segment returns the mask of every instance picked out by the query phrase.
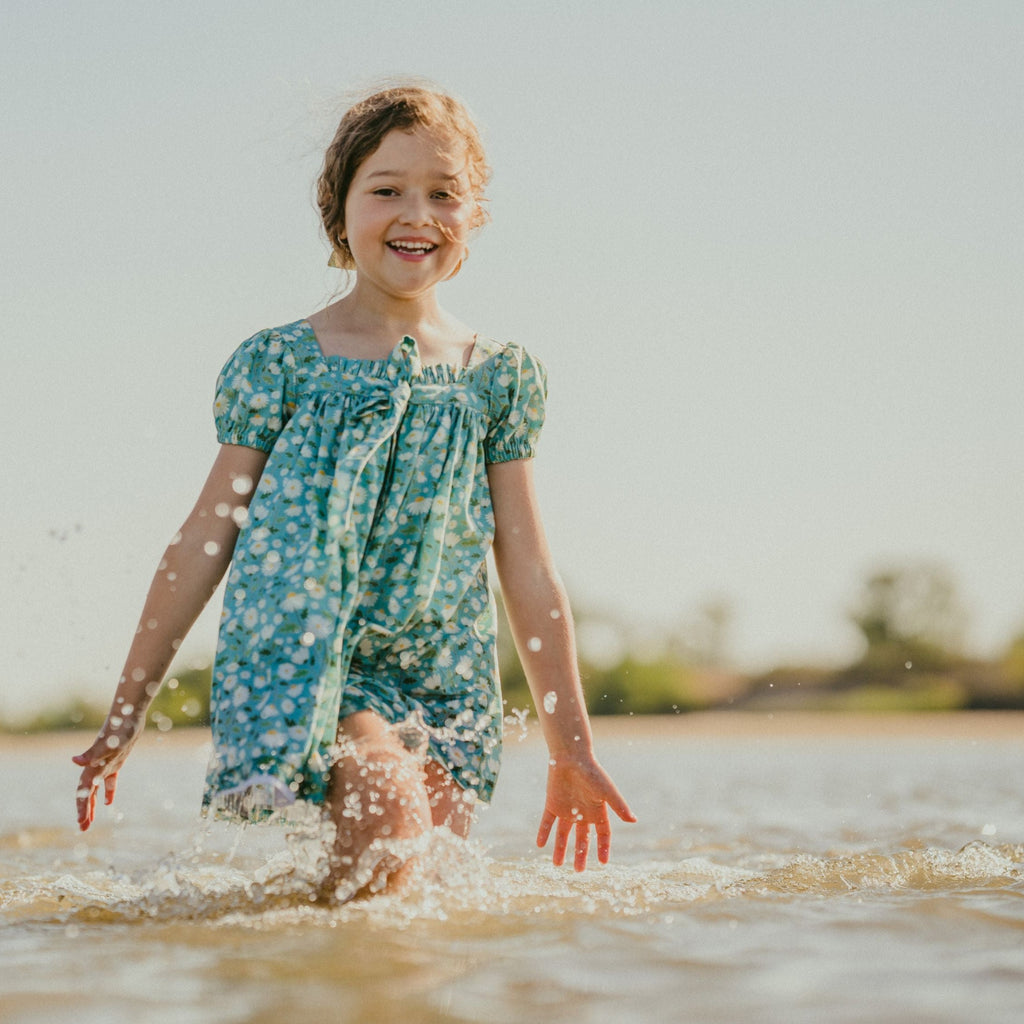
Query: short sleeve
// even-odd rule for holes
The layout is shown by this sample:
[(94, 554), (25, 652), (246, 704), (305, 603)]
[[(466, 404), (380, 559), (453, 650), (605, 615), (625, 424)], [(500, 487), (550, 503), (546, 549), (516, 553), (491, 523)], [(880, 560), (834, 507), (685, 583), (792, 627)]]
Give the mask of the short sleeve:
[(239, 445), (269, 452), (283, 428), (285, 417), (285, 393), (287, 377), (283, 363), (284, 347), (276, 331), (264, 331), (243, 342), (227, 362), (218, 379), (213, 411), (219, 443)]
[(497, 357), (490, 398), (491, 425), (485, 438), (485, 460), (489, 463), (504, 462), (533, 457), (544, 420), (547, 389), (546, 371), (541, 363), (517, 345), (508, 345)]

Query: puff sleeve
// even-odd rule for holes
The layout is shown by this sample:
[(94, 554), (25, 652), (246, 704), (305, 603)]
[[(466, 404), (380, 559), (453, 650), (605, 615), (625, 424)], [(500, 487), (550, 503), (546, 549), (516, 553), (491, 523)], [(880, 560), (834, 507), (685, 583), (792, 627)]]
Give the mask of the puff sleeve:
[(533, 457), (544, 420), (547, 389), (546, 370), (540, 362), (517, 345), (508, 345), (497, 360), (490, 394), (490, 426), (483, 443), (486, 463), (504, 462)]
[(287, 376), (284, 362), (285, 348), (276, 331), (263, 331), (243, 342), (227, 362), (218, 378), (214, 408), (214, 416), (218, 441), (223, 444), (239, 445), (269, 452), (273, 447), (286, 419), (286, 398)]

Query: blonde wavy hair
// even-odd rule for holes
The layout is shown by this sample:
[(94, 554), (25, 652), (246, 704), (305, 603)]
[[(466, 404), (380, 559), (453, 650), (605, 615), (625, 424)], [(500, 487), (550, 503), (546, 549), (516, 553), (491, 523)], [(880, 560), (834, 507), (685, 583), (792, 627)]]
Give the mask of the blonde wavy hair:
[(425, 83), (394, 84), (365, 96), (346, 111), (325, 154), (323, 167), (317, 181), (316, 195), (324, 232), (334, 254), (334, 264), (350, 271), (355, 265), (345, 238), (345, 204), (350, 186), (359, 167), (380, 145), (386, 135), (393, 130), (412, 131), (417, 128), (426, 129), (448, 144), (463, 149), (474, 207), (469, 227), (476, 230), (487, 221), (485, 189), (491, 175), (478, 130), (464, 104)]

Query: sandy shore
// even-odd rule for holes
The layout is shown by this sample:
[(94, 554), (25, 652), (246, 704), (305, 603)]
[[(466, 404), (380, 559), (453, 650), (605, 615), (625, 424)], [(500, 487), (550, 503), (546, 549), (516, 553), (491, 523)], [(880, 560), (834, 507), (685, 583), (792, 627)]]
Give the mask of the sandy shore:
[(1024, 739), (1024, 712), (955, 712), (879, 713), (794, 711), (772, 712), (717, 711), (667, 716), (610, 716), (593, 718), (595, 736), (619, 737), (633, 733), (639, 738), (700, 737), (847, 736), (855, 737), (916, 736), (931, 738)]
[[(725, 737), (880, 737), (884, 736), (965, 739), (1024, 739), (1024, 712), (957, 712), (923, 713), (736, 712), (721, 711), (661, 716), (599, 716), (592, 719), (595, 738), (651, 740)], [(70, 731), (35, 735), (0, 734), (0, 750), (19, 750), (67, 748), (69, 757), (85, 748), (92, 739), (91, 733)], [(140, 740), (140, 748), (197, 747), (209, 742), (209, 731), (202, 728), (182, 728), (163, 733), (149, 729)], [(530, 738), (539, 740), (535, 721), (531, 721)]]

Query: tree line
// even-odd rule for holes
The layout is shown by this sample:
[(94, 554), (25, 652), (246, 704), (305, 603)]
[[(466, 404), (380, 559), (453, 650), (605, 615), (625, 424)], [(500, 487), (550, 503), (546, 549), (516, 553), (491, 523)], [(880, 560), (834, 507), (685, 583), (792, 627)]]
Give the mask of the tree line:
[[(577, 614), (581, 670), (590, 714), (673, 714), (712, 709), (913, 710), (1024, 709), (1024, 630), (1009, 639), (1002, 654), (984, 661), (965, 654), (966, 615), (951, 574), (939, 564), (919, 563), (890, 567), (867, 574), (847, 614), (861, 637), (861, 653), (848, 664), (834, 669), (810, 665), (778, 666), (761, 673), (742, 673), (729, 669), (727, 637), (730, 617), (727, 601), (710, 602), (700, 608), (695, 620), (641, 649), (627, 640), (625, 629), (611, 617), (585, 612)], [(209, 723), (211, 666), (206, 664), (175, 668), (147, 713), (149, 725), (159, 730)], [(22, 732), (76, 728), (97, 729), (106, 710), (76, 695), (65, 703), (19, 723), (0, 723), (0, 728)], [(499, 597), (499, 662), (506, 712), (534, 707), (503, 613)]]

